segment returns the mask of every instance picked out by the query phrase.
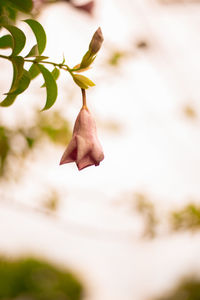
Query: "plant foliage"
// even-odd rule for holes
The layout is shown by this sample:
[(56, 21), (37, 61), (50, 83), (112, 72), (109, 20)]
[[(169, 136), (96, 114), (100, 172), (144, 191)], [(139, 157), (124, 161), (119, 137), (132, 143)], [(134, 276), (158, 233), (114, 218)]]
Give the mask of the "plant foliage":
[[(83, 57), (81, 63), (76, 66), (77, 67), (71, 68), (65, 64), (65, 60), (60, 63), (56, 63), (49, 61), (47, 61), (48, 57), (43, 55), (46, 45), (46, 34), (44, 29), (38, 21), (29, 18), (24, 21), (31, 29), (35, 37), (36, 42), (30, 49), (28, 53), (24, 57), (21, 53), (27, 43), (27, 39), (23, 31), (17, 26), (13, 25), (15, 20), (17, 11), (20, 11), (26, 13), (30, 13), (33, 7), (33, 1), (31, 0), (26, 1), (18, 0), (0, 0), (0, 28), (7, 29), (8, 33), (0, 37), (0, 50), (10, 48), (12, 53), (8, 56), (0, 54), (0, 58), (9, 60), (13, 68), (13, 77), (11, 86), (8, 92), (5, 93), (5, 98), (0, 102), (0, 106), (6, 107), (12, 105), (18, 96), (26, 90), (33, 79), (40, 74), (43, 75), (44, 83), (41, 87), (46, 87), (46, 102), (43, 109), (44, 111), (52, 107), (56, 100), (58, 94), (56, 81), (60, 74), (60, 69), (69, 72), (76, 84), (82, 89), (86, 89), (95, 85), (90, 79), (85, 76), (77, 74), (77, 72), (82, 72), (89, 68), (96, 56), (97, 51), (99, 50), (103, 41), (103, 36), (99, 27), (95, 33), (89, 45), (89, 49)], [(51, 71), (43, 65), (47, 64), (53, 67)], [(29, 63), (29, 68), (27, 69), (26, 63)]]

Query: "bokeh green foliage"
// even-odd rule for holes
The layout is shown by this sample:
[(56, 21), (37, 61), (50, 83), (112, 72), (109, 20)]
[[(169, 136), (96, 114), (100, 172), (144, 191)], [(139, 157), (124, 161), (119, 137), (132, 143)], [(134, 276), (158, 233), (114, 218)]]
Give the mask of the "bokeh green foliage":
[(49, 264), (49, 263), (38, 260), (31, 258), (15, 260), (7, 260), (1, 257), (0, 262), (0, 299), (5, 300), (17, 299), (20, 300), (24, 299), (29, 300), (81, 300), (83, 296), (83, 287), (79, 280), (70, 272), (65, 270), (62, 270)]
[(154, 299), (157, 300), (199, 300), (200, 298), (200, 281), (198, 278), (194, 277), (187, 278), (183, 279), (172, 291), (161, 297)]
[(133, 198), (136, 211), (143, 217), (144, 225), (144, 230), (143, 235), (144, 237), (153, 238), (156, 236), (156, 227), (158, 224), (158, 219), (157, 217), (155, 208), (152, 202), (150, 201), (149, 200), (145, 194), (141, 193), (135, 193)]
[(170, 214), (171, 223), (173, 230), (195, 230), (200, 229), (200, 205), (196, 205), (192, 203), (189, 204), (180, 210), (174, 211)]
[[(10, 159), (14, 162), (14, 160), (19, 159), (24, 159), (30, 152), (34, 150), (38, 143), (47, 138), (48, 141), (54, 144), (61, 145), (65, 146), (69, 140), (71, 136), (71, 132), (68, 121), (62, 116), (60, 112), (56, 111), (52, 112), (44, 113), (37, 112), (35, 123), (30, 125), (28, 124), (17, 125), (11, 129), (0, 120), (0, 177), (3, 177), (5, 175), (9, 176), (9, 172), (8, 163)], [(15, 144), (18, 138), (20, 138), (20, 143), (18, 143), (18, 149), (16, 149)], [(15, 163), (11, 164), (15, 167)], [(15, 174), (17, 171), (15, 169)]]
[(10, 23), (10, 24), (15, 22), (17, 17), (20, 12), (23, 13), (30, 14), (33, 8), (33, 1), (31, 0), (1, 0), (0, 3), (0, 22), (2, 17), (3, 18), (7, 19), (7, 22)]
[(110, 56), (108, 62), (109, 65), (114, 66), (114, 67), (119, 66), (120, 63), (123, 57), (124, 58), (126, 55), (126, 53), (121, 51), (116, 51), (118, 50), (114, 51), (113, 51)]
[(176, 209), (165, 212), (160, 211), (158, 206), (155, 206), (149, 197), (149, 196), (143, 193), (138, 192), (133, 195), (133, 199), (134, 208), (136, 211), (142, 218), (144, 226), (143, 233), (143, 237), (156, 238), (160, 233), (168, 234), (172, 232), (187, 231), (185, 230), (193, 232), (200, 230), (200, 205), (192, 202), (186, 205), (179, 209)]

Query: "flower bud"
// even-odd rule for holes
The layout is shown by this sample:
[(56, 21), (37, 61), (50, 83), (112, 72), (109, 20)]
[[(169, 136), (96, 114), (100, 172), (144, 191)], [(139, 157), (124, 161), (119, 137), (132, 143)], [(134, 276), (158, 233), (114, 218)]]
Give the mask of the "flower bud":
[(95, 121), (93, 117), (87, 108), (88, 107), (83, 107), (79, 113), (76, 120), (73, 132), (72, 138), (61, 159), (60, 164), (61, 165), (66, 163), (75, 162), (79, 170), (81, 170), (85, 168), (93, 165), (98, 166), (104, 158), (103, 150), (97, 136), (97, 133)]
[(73, 74), (73, 79), (74, 81), (80, 88), (85, 89), (89, 88), (90, 87), (95, 86), (95, 85), (90, 79), (85, 76), (78, 74)]
[(102, 32), (100, 27), (99, 27), (96, 32), (95, 32), (89, 45), (89, 50), (91, 51), (92, 55), (95, 55), (100, 49), (104, 39), (103, 36)]

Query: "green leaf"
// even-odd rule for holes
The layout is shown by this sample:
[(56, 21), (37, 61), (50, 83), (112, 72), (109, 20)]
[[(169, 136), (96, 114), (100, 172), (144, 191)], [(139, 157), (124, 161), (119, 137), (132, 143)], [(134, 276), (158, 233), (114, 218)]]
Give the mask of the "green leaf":
[(6, 107), (12, 105), (17, 96), (18, 95), (11, 94), (13, 95), (8, 95), (0, 104), (0, 106)]
[(12, 61), (14, 71), (13, 74), (13, 79), (12, 83), (11, 88), (8, 94), (13, 92), (17, 89), (18, 83), (23, 74), (23, 69), (24, 61), (23, 57), (19, 56), (15, 56), (17, 57), (12, 57), (11, 63)]
[(0, 48), (4, 48), (2, 49), (8, 48), (12, 48), (13, 46), (13, 41), (12, 36), (8, 34), (9, 35), (5, 35), (0, 38)]
[(95, 84), (88, 78), (82, 75), (77, 74), (73, 74), (73, 79), (75, 82), (80, 88), (85, 89), (89, 88), (91, 86), (95, 86)]
[[(52, 74), (54, 79), (57, 80), (60, 74), (60, 70), (59, 69), (55, 67), (51, 73)], [(41, 88), (46, 86), (45, 83), (41, 86)]]
[(31, 79), (32, 79), (36, 78), (40, 73), (40, 71), (36, 64), (33, 63), (30, 68), (29, 71), (29, 75), (30, 73)]
[(27, 89), (29, 85), (31, 80), (29, 72), (27, 70), (23, 69), (23, 73), (19, 81), (18, 80), (18, 85), (14, 92), (9, 92), (7, 96), (0, 104), (0, 106), (6, 107), (11, 105), (15, 101), (16, 97)]
[(36, 56), (35, 59), (36, 62), (40, 62), (40, 61), (50, 58), (46, 56), (44, 56), (38, 55), (40, 56)]
[(30, 52), (26, 55), (26, 58), (31, 57), (38, 56), (39, 54), (38, 47), (39, 46), (35, 45), (31, 48)]
[(46, 46), (46, 35), (45, 31), (42, 26), (38, 21), (30, 19), (26, 19), (28, 20), (24, 20), (31, 28), (36, 38), (37, 43), (38, 47), (39, 54), (42, 54)]
[[(0, 26), (9, 25), (11, 25), (11, 21), (8, 17), (8, 16), (5, 15), (0, 15)], [(2, 14), (4, 12), (0, 13)]]
[(10, 4), (17, 9), (24, 12), (28, 13), (32, 10), (33, 6), (33, 1), (31, 0), (7, 0), (8, 4)]
[(38, 64), (38, 67), (44, 78), (47, 94), (46, 103), (43, 109), (43, 110), (47, 110), (48, 109), (55, 103), (57, 96), (57, 85), (55, 80), (51, 72), (42, 65), (40, 64)]
[(11, 25), (16, 22), (16, 19), (18, 11), (13, 7), (12, 8), (9, 4), (9, 6), (4, 7), (4, 11), (5, 15), (9, 18), (9, 24), (11, 24)]
[[(17, 56), (12, 58), (13, 72), (13, 78), (11, 87), (8, 93), (7, 92), (7, 96), (0, 104), (0, 106), (9, 106), (13, 103), (16, 98), (18, 94), (22, 93), (28, 86), (31, 80), (29, 72), (23, 69), (24, 61), (24, 60), (21, 56)], [(30, 80), (29, 80), (25, 77), (29, 76)], [(28, 72), (28, 76), (27, 74)]]
[(63, 60), (61, 64), (64, 64), (65, 62), (65, 57), (63, 53)]
[(1, 3), (6, 0), (1, 0), (0, 3), (0, 26), (6, 24), (13, 24), (11, 23), (15, 22), (17, 13), (16, 9), (10, 6), (11, 5), (7, 6), (9, 4), (7, 3)]
[(57, 80), (60, 74), (60, 70), (59, 69), (55, 67), (52, 72), (52, 74), (55, 80)]
[(27, 70), (23, 69), (23, 73), (18, 82), (17, 81), (17, 86), (14, 91), (11, 91), (7, 94), (10, 95), (18, 95), (25, 91), (28, 87), (30, 83), (31, 79), (30, 74)]
[[(0, 106), (10, 106), (14, 101), (17, 96), (15, 95), (8, 95), (0, 104)], [(15, 63), (12, 63), (13, 69), (13, 77), (12, 84), (10, 90), (11, 90), (16, 80), (17, 74), (17, 68)]]
[(23, 32), (18, 28), (14, 26), (10, 25), (3, 25), (11, 34), (13, 38), (13, 47), (12, 56), (19, 54), (24, 47), (26, 40), (26, 38)]
[(93, 62), (96, 57), (96, 55), (92, 54), (90, 50), (89, 49), (83, 57), (80, 65), (81, 70), (82, 69), (84, 69), (90, 66)]

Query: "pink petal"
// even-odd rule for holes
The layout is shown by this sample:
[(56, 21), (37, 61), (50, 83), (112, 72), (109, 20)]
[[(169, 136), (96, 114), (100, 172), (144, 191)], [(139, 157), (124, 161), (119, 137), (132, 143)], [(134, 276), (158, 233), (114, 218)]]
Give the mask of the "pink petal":
[(77, 142), (76, 137), (73, 137), (65, 151), (61, 159), (60, 164), (61, 165), (67, 163), (74, 162), (76, 161), (77, 153)]
[(79, 170), (79, 171), (83, 169), (92, 165), (95, 165), (95, 163), (92, 157), (88, 154), (88, 155), (84, 157), (78, 162), (77, 161), (77, 166)]
[(76, 161), (78, 164), (81, 159), (82, 161), (82, 158), (86, 156), (92, 149), (91, 141), (87, 139), (84, 139), (82, 136), (78, 135), (76, 136), (77, 140), (77, 156)]
[(100, 143), (97, 137), (96, 137), (91, 153), (91, 157), (92, 155), (94, 162), (95, 160), (95, 165), (99, 165), (99, 164), (104, 158), (104, 154)]

